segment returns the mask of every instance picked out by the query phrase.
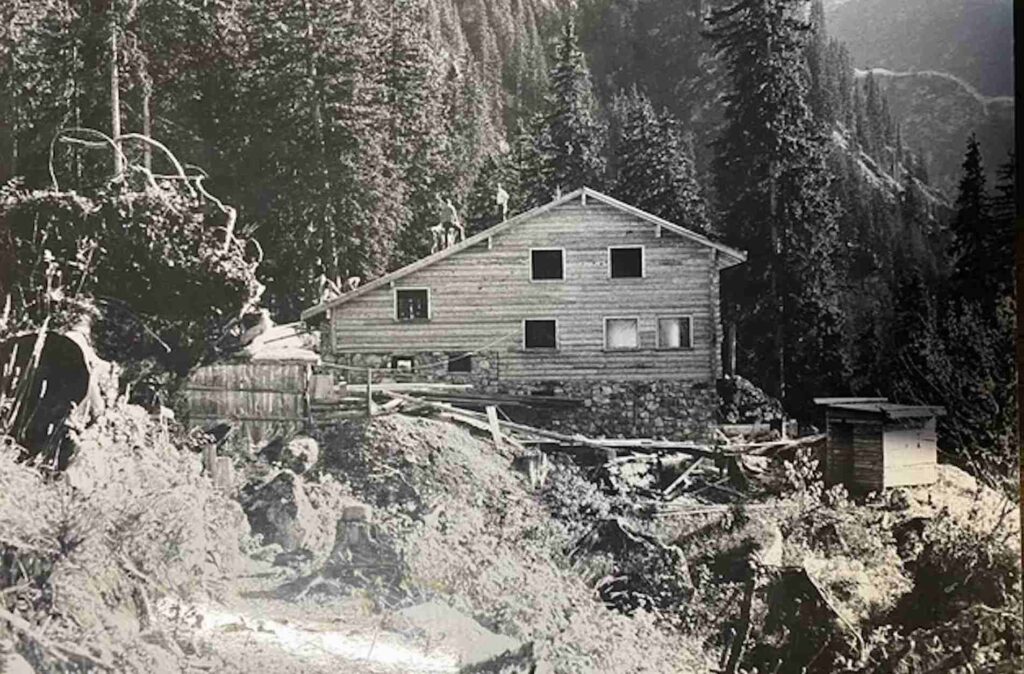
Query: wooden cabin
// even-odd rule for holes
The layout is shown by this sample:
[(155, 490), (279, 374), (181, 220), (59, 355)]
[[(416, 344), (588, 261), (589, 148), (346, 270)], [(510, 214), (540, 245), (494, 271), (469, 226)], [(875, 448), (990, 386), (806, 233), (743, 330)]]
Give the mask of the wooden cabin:
[(825, 479), (828, 484), (844, 484), (853, 492), (879, 491), (886, 488), (930, 484), (937, 480), (937, 418), (945, 413), (942, 407), (901, 405), (882, 398), (819, 398), (814, 401), (824, 408), (828, 435), (825, 463)]
[(721, 375), (721, 333), (719, 303), (719, 273), (746, 260), (746, 254), (588, 188), (581, 188), (344, 294), (304, 311), (301, 318), (321, 328), (323, 356), (331, 361), (355, 365), (417, 369), (426, 363), (457, 381), (474, 381), (474, 373), (487, 382), (592, 381), (633, 382), (671, 380), (712, 383)]

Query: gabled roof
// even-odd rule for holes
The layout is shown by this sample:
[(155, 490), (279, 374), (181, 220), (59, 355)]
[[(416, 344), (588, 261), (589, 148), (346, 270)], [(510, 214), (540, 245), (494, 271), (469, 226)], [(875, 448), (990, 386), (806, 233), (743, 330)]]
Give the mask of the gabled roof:
[(328, 309), (345, 303), (478, 244), (493, 236), (562, 205), (584, 196), (625, 212), (651, 224), (723, 253), (722, 269), (746, 262), (747, 256), (745, 252), (714, 241), (704, 236), (589, 188), (581, 187), (550, 202), (518, 215), (453, 245), (376, 279), (354, 290), (307, 309), (300, 314), (303, 321)]

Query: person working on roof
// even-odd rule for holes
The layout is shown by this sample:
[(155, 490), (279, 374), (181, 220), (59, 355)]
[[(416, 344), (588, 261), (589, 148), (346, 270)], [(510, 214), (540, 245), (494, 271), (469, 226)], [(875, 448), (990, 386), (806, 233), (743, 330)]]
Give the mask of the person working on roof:
[(502, 220), (504, 222), (507, 218), (509, 197), (509, 193), (502, 187), (501, 183), (498, 183), (495, 201), (501, 212)]
[(453, 245), (464, 237), (464, 228), (459, 221), (457, 210), (450, 199), (444, 199), (437, 193), (438, 217), (439, 223), (430, 229), (432, 236), (432, 252), (436, 252), (445, 247)]
[(446, 233), (446, 242), (448, 246), (454, 245), (465, 238), (465, 231), (463, 226), (460, 222), (457, 210), (449, 197), (445, 204), (447, 214)]

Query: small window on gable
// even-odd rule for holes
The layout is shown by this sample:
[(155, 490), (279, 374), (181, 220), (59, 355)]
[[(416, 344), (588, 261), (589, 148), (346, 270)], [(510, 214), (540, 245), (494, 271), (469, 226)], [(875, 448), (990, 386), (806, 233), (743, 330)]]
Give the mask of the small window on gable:
[(555, 320), (526, 320), (524, 323), (524, 345), (526, 349), (552, 349), (557, 348), (557, 325)]
[(642, 278), (644, 274), (643, 246), (633, 247), (614, 247), (609, 249), (610, 278)]
[(562, 280), (565, 278), (564, 271), (564, 253), (562, 249), (535, 249), (530, 251), (531, 257), (531, 280)]
[(472, 372), (472, 359), (470, 354), (449, 354), (448, 367), (448, 373), (467, 373)]
[(408, 321), (426, 319), (430, 317), (429, 300), (429, 291), (425, 289), (395, 289), (396, 317), (398, 321)]
[(639, 348), (639, 320), (635, 318), (607, 318), (605, 322), (605, 345), (607, 349), (634, 349)]
[(666, 317), (658, 319), (658, 347), (664, 349), (692, 348), (692, 319), (688, 317)]
[(390, 362), (390, 369), (399, 372), (411, 372), (414, 368), (414, 358), (410, 356), (392, 356)]

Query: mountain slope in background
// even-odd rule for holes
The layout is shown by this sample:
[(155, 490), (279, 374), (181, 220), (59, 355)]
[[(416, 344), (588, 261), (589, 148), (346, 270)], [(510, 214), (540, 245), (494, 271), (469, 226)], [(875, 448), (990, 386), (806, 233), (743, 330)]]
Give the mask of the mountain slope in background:
[[(947, 194), (955, 193), (967, 138), (972, 132), (977, 133), (990, 183), (994, 183), (996, 168), (1005, 161), (1014, 144), (1014, 100), (1009, 97), (988, 97), (980, 94), (970, 85), (958, 78), (945, 73), (929, 71), (915, 72), (898, 72), (877, 68), (870, 71), (887, 97), (893, 117), (900, 125), (905, 145), (925, 158), (932, 184)], [(858, 78), (866, 77), (866, 71), (857, 71)]]
[(1012, 96), (1014, 91), (1013, 78), (1013, 6), (1011, 0), (825, 0), (824, 4), (829, 33), (846, 44), (857, 66), (861, 68), (885, 67), (894, 70), (936, 70), (956, 75), (989, 96)]

